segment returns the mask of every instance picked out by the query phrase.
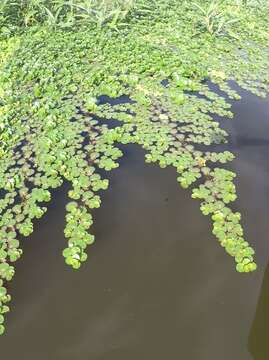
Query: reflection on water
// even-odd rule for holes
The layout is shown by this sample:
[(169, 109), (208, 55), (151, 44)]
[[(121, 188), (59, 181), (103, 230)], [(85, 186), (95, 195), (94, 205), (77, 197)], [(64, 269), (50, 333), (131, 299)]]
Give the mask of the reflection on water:
[[(268, 231), (264, 222), (268, 221), (269, 211), (269, 164), (268, 160), (269, 152), (269, 100), (262, 101), (257, 98), (244, 93), (244, 99), (239, 103), (235, 103), (234, 108), (236, 115), (234, 124), (227, 130), (231, 133), (232, 143), (232, 148), (238, 155), (235, 166), (235, 169), (240, 176), (239, 183), (244, 186), (245, 178), (247, 182), (252, 183), (251, 189), (251, 193), (241, 196), (247, 196), (249, 200), (250, 206), (248, 209), (248, 227), (257, 227), (258, 237), (252, 237), (254, 246), (256, 246), (258, 260), (260, 263), (259, 272), (264, 272), (262, 281), (256, 303), (256, 309), (253, 313), (253, 320), (250, 328), (248, 340), (248, 348), (253, 360), (269, 360), (269, 354), (268, 327), (269, 321), (269, 267), (268, 258), (269, 256), (267, 244), (269, 240), (267, 235)], [(247, 303), (252, 295), (248, 293), (245, 300)], [(257, 282), (253, 291), (259, 286)]]
[(180, 189), (173, 169), (161, 169), (152, 165), (145, 165), (142, 150), (135, 146), (126, 147), (121, 167), (110, 173), (111, 188), (104, 193), (102, 207), (94, 213), (96, 242), (88, 251), (89, 257), (87, 262), (77, 273), (65, 265), (61, 254), (66, 242), (63, 235), (65, 198), (66, 188), (59, 190), (46, 215), (41, 219), (32, 236), (23, 242), (24, 256), (16, 265), (17, 271), (14, 281), (10, 285), (10, 291), (13, 297), (12, 311), (8, 316), (7, 332), (0, 340), (0, 353), (4, 360), (161, 360), (165, 359), (208, 360), (269, 360), (266, 323), (269, 306), (268, 270), (264, 273), (269, 257), (269, 160), (269, 148), (266, 140), (269, 133), (269, 102), (247, 95), (241, 102), (234, 105), (235, 120), (222, 120), (222, 124), (231, 134), (230, 147), (238, 156), (231, 166), (238, 173), (237, 182), (239, 197), (235, 206), (243, 215), (243, 222), (247, 239), (251, 241), (257, 251), (258, 271), (249, 275), (235, 273), (232, 258), (226, 255), (210, 232), (210, 220), (200, 214), (199, 202), (191, 199), (189, 191)]
[(248, 344), (249, 350), (253, 357), (253, 360), (269, 360), (269, 340), (268, 336), (269, 316), (269, 263), (266, 268), (262, 285), (257, 306), (255, 317), (251, 327)]

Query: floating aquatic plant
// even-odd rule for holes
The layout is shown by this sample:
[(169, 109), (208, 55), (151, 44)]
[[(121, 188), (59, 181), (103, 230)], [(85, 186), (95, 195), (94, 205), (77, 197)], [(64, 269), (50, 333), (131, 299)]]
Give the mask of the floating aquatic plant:
[[(178, 174), (177, 180), (182, 188), (192, 187), (192, 197), (201, 201), (201, 212), (212, 219), (212, 231), (220, 243), (235, 260), (238, 272), (249, 272), (255, 270), (254, 251), (245, 239), (240, 221), (241, 215), (229, 206), (237, 198), (234, 180), (235, 174), (223, 166), (235, 157), (228, 151), (218, 151), (218, 144), (227, 142), (227, 135), (215, 118), (232, 118), (229, 102), (212, 91), (205, 80), (209, 80), (214, 83), (232, 99), (240, 97), (229, 85), (228, 80), (234, 80), (243, 88), (263, 97), (269, 90), (269, 35), (267, 29), (267, 15), (262, 10), (244, 7), (237, 14), (236, 37), (214, 37), (205, 32), (196, 34), (196, 20), (200, 15), (190, 2), (186, 1), (179, 7), (176, 0), (165, 1), (157, 0), (152, 4), (144, 0), (143, 6), (152, 6), (151, 13), (130, 17), (127, 25), (114, 31), (109, 27), (101, 28), (93, 24), (70, 31), (56, 30), (51, 32), (45, 27), (38, 27), (0, 42), (2, 51), (0, 56), (0, 111), (1, 115), (0, 180), (1, 197), (0, 202), (0, 333), (4, 333), (3, 316), (9, 309), (7, 305), (11, 298), (6, 289), (6, 284), (14, 275), (14, 263), (22, 254), (20, 243), (22, 236), (28, 236), (33, 232), (35, 222), (46, 213), (46, 203), (50, 201), (52, 189), (60, 187), (65, 180), (71, 185), (68, 194), (70, 200), (66, 207), (66, 224), (64, 232), (68, 242), (63, 252), (66, 263), (77, 270), (87, 258), (87, 247), (95, 241), (90, 231), (93, 220), (91, 211), (101, 205), (100, 190), (106, 190), (110, 183), (100, 175), (119, 166), (118, 160), (123, 154), (117, 144), (139, 144), (146, 152), (145, 159), (146, 163), (157, 163), (162, 168), (173, 166)], [(232, 13), (239, 6), (228, 1), (225, 5), (227, 13)], [(110, 126), (111, 120), (117, 120), (118, 125)]]

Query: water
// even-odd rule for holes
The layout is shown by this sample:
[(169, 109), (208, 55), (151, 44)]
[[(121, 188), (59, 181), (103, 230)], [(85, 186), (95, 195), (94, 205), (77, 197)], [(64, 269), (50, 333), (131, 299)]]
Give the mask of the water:
[(245, 93), (243, 100), (234, 104), (233, 109), (236, 115), (233, 120), (222, 120), (222, 124), (231, 134), (230, 147), (237, 157), (231, 166), (237, 173), (238, 200), (235, 207), (242, 212), (246, 236), (256, 249), (259, 271), (246, 275), (235, 273), (233, 259), (225, 253), (211, 233), (210, 220), (199, 212), (199, 202), (191, 199), (190, 192), (179, 188), (174, 169), (159, 169), (156, 165), (145, 165), (142, 150), (135, 146), (128, 146), (120, 168), (110, 173), (110, 189), (104, 193), (102, 207), (94, 213), (96, 242), (88, 251), (89, 257), (87, 263), (77, 272), (70, 269), (65, 265), (61, 253), (67, 241), (63, 238), (65, 197), (66, 187), (57, 192), (46, 216), (40, 220), (33, 235), (24, 241), (24, 256), (16, 265), (17, 270), (15, 278), (10, 285), (10, 291), (13, 297), (12, 310), (8, 317), (7, 332), (0, 340), (1, 359), (16, 360), (130, 360), (145, 359), (228, 360), (269, 360), (268, 330), (269, 326), (269, 155), (269, 99), (263, 100)]

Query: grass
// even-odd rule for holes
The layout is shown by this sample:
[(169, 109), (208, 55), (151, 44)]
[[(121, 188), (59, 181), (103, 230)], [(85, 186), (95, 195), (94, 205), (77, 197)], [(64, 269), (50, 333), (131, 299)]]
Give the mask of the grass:
[(82, 22), (86, 23), (91, 22), (98, 24), (98, 26), (103, 26), (106, 22), (114, 26), (124, 20), (131, 10), (134, 8), (135, 0), (81, 0), (83, 1), (75, 0), (15, 0), (11, 1), (3, 0), (0, 6), (1, 21), (2, 27), (13, 28), (29, 27), (44, 24), (53, 27), (69, 28), (75, 26), (74, 25)]

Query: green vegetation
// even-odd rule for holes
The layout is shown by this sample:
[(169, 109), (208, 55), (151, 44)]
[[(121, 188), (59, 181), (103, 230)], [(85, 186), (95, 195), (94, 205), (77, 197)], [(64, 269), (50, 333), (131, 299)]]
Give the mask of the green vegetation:
[(100, 27), (107, 23), (114, 28), (116, 24), (120, 24), (134, 8), (135, 0), (47, 0), (15, 0), (11, 2), (8, 0), (2, 0), (0, 7), (0, 24), (3, 32), (10, 33), (29, 27), (44, 25), (55, 28), (56, 27), (68, 29), (72, 29), (75, 25), (92, 23), (96, 24)]
[[(66, 207), (66, 226), (64, 232), (67, 239), (67, 247), (63, 252), (66, 263), (76, 269), (87, 259), (86, 248), (95, 241), (90, 231), (92, 220), (91, 210), (101, 205), (100, 190), (108, 189), (108, 180), (101, 177), (100, 170), (110, 171), (119, 166), (118, 159), (123, 155), (116, 145), (136, 143), (146, 150), (146, 163), (157, 163), (161, 167), (172, 166), (177, 170), (179, 184), (184, 188), (192, 187), (192, 197), (200, 200), (202, 213), (211, 217), (213, 224), (213, 233), (224, 248), (235, 260), (238, 272), (249, 272), (255, 270), (254, 251), (245, 240), (240, 222), (241, 215), (228, 206), (236, 199), (236, 190), (233, 182), (235, 174), (222, 165), (233, 160), (233, 154), (227, 151), (217, 152), (217, 145), (227, 141), (227, 134), (213, 117), (232, 118), (229, 102), (209, 89), (209, 80), (215, 84), (231, 98), (238, 99), (239, 95), (230, 88), (228, 80), (236, 81), (241, 87), (260, 96), (265, 96), (269, 89), (269, 40), (268, 23), (269, 9), (265, 2), (213, 1), (142, 0), (132, 1), (18, 1), (2, 2), (0, 9), (1, 32), (0, 53), (0, 142), (0, 214), (0, 333), (4, 333), (3, 314), (7, 312), (10, 296), (6, 290), (6, 284), (14, 275), (13, 263), (22, 255), (18, 239), (33, 232), (34, 222), (46, 212), (46, 202), (50, 201), (52, 189), (59, 188), (64, 180), (70, 183), (71, 189), (68, 193), (70, 200)], [(116, 104), (100, 100), (118, 97)], [(111, 119), (118, 119), (118, 126), (108, 126)], [(119, 101), (126, 95), (131, 101)]]

